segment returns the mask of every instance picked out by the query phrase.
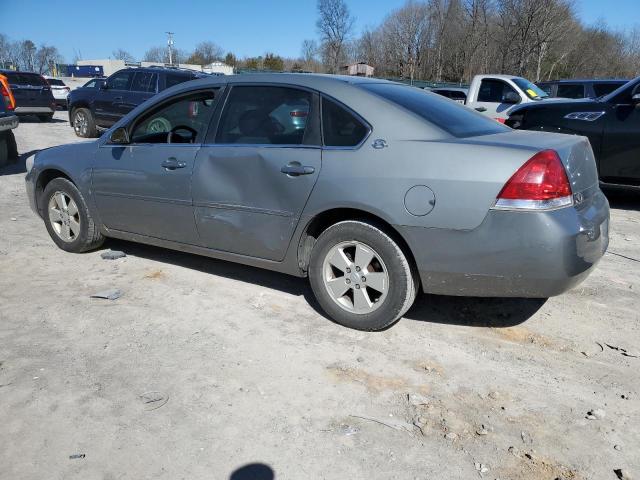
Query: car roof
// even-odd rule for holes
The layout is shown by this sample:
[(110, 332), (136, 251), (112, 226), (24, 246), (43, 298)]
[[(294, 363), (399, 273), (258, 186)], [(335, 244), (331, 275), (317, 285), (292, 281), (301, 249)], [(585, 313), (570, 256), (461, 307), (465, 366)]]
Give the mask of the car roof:
[(537, 84), (550, 84), (559, 83), (557, 84), (564, 83), (618, 83), (623, 82), (625, 83), (629, 81), (628, 79), (562, 79), (560, 80), (553, 80), (537, 82)]

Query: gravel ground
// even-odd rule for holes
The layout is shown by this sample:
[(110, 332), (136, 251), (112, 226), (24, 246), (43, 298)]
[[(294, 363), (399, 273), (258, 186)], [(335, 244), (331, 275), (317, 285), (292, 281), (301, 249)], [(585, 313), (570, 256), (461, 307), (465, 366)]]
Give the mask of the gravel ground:
[[(103, 247), (125, 251), (125, 259), (101, 260), (100, 251), (78, 255), (57, 250), (40, 220), (29, 209), (23, 183), (25, 154), (77, 139), (60, 111), (52, 124), (24, 121), (15, 132), (22, 162), (0, 171), (0, 452), (0, 478), (5, 479), (324, 479), (617, 479), (616, 469), (640, 479), (640, 195), (612, 194), (611, 249), (585, 283), (563, 296), (544, 301), (421, 296), (412, 310), (394, 327), (382, 333), (360, 333), (332, 324), (318, 312), (305, 281), (257, 269), (131, 243), (110, 241)], [(94, 299), (89, 295), (110, 288), (119, 288), (124, 296), (114, 301)]]

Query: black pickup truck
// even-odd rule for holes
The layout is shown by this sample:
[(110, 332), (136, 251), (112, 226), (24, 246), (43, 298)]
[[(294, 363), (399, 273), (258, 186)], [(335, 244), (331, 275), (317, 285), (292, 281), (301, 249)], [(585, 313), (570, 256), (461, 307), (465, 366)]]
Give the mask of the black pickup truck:
[(588, 136), (595, 155), (601, 183), (606, 186), (617, 186), (640, 188), (640, 76), (603, 97), (596, 99), (587, 99), (528, 103), (513, 107), (505, 123), (513, 128)]
[(115, 72), (110, 76), (97, 88), (81, 88), (71, 91), (68, 97), (68, 107), (70, 124), (78, 136), (88, 138), (97, 136), (98, 128), (108, 128), (136, 107), (157, 93), (170, 87), (206, 75), (202, 73), (183, 69), (156, 67), (145, 67), (141, 68), (128, 68)]

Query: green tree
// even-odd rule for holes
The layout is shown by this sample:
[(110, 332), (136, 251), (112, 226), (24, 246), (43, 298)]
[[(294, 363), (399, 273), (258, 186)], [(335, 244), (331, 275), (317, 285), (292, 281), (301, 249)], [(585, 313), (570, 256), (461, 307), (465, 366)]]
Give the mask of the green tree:
[(266, 53), (263, 61), (264, 69), (275, 71), (280, 71), (284, 70), (284, 62), (283, 58), (279, 56), (272, 53)]

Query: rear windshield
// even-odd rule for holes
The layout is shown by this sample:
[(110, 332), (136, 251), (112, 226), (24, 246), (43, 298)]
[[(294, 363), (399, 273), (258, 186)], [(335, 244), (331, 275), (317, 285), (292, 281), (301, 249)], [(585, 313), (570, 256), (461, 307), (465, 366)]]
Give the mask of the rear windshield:
[(165, 83), (166, 81), (166, 88), (168, 88), (193, 79), (195, 77), (191, 74), (167, 73), (165, 79), (166, 77)]
[(30, 73), (14, 72), (9, 72), (5, 74), (8, 79), (10, 84), (20, 85), (39, 86), (46, 86), (48, 85), (45, 79), (39, 75)]
[(406, 109), (454, 136), (459, 138), (500, 133), (511, 130), (493, 120), (439, 95), (413, 87), (403, 85), (375, 83), (376, 84), (363, 84), (361, 87)]
[(53, 86), (65, 86), (64, 82), (62, 80), (56, 79), (48, 79), (48, 83)]

